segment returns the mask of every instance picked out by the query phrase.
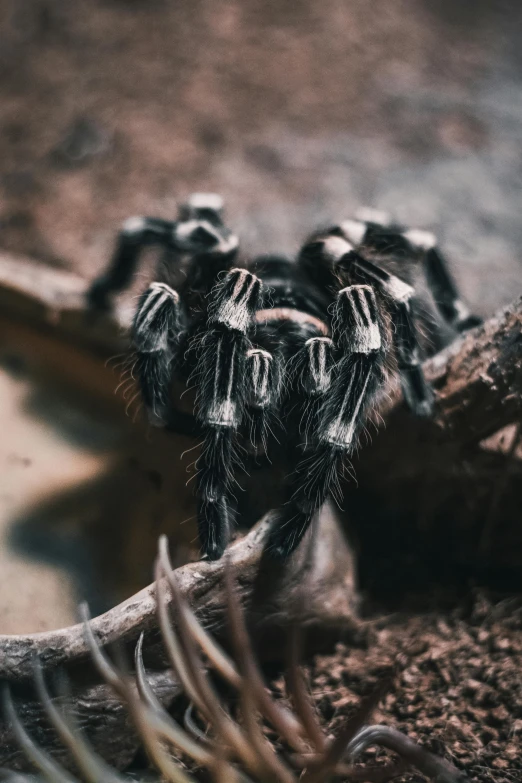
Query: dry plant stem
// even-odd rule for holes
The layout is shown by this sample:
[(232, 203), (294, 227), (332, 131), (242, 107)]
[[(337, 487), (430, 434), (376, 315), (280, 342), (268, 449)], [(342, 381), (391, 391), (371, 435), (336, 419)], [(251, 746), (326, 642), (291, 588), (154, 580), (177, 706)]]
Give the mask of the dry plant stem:
[(194, 706), (191, 701), (185, 711), (184, 716), (184, 726), (188, 733), (206, 746), (214, 747), (215, 743), (196, 723), (193, 716), (194, 710)]
[(333, 774), (345, 755), (347, 747), (357, 734), (374, 711), (388, 687), (387, 685), (382, 685), (369, 696), (364, 699), (353, 716), (349, 718), (336, 738), (331, 741), (325, 753), (319, 756), (316, 764), (311, 764), (309, 769), (301, 778), (302, 783), (320, 783), (329, 775)]
[(263, 734), (260, 725), (254, 697), (245, 678), (240, 693), (241, 716), (250, 742), (262, 764), (261, 780), (273, 781), (275, 783), (292, 783), (295, 779), (291, 771), (282, 760), (278, 758), (273, 748)]
[(291, 713), (274, 700), (266, 687), (261, 673), (256, 663), (256, 659), (237, 597), (237, 593), (233, 581), (231, 566), (227, 560), (225, 567), (225, 577), (230, 634), (243, 675), (243, 688), (247, 682), (258, 707), (272, 725), (287, 742), (296, 750), (302, 750), (303, 744), (301, 737), (303, 728)]
[[(255, 775), (261, 773), (256, 756), (252, 751), (244, 734), (223, 709), (215, 692), (206, 677), (196, 648), (188, 630), (182, 609), (176, 604), (177, 594), (173, 591), (174, 605), (177, 609), (179, 640), (168, 620), (166, 613), (166, 605), (163, 592), (162, 567), (159, 559), (156, 565), (156, 576), (158, 592), (158, 610), (162, 632), (167, 634), (165, 638), (167, 649), (172, 650), (171, 659), (175, 671), (179, 675), (187, 694), (207, 720), (213, 725), (219, 742), (232, 748), (249, 770)], [(170, 626), (170, 632), (166, 629)]]
[[(95, 663), (102, 675), (126, 702), (151, 759), (167, 780), (173, 783), (191, 783), (193, 779), (176, 763), (166, 751), (161, 740), (166, 739), (184, 752), (191, 756), (199, 763), (203, 763), (210, 768), (214, 766), (215, 758), (204, 749), (194, 749), (194, 742), (180, 729), (173, 734), (165, 721), (136, 697), (130, 683), (120, 676), (99, 647), (94, 636), (86, 623), (86, 633)], [(227, 772), (230, 781), (236, 781), (235, 770), (231, 767), (227, 768)]]
[[(194, 614), (187, 604), (183, 601), (184, 618), (191, 635), (201, 648), (207, 657), (211, 660), (212, 664), (219, 673), (229, 684), (237, 689), (241, 688), (241, 676), (238, 672), (233, 662), (229, 657), (215, 642), (211, 636), (200, 624), (197, 620)], [(160, 549), (163, 566), (166, 570), (168, 580), (170, 585), (172, 584), (172, 569), (168, 558), (166, 546), (166, 537), (162, 536), (160, 540)]]
[(299, 716), (312, 746), (317, 753), (322, 753), (326, 747), (326, 737), (321, 728), (316, 714), (312, 705), (311, 696), (306, 690), (303, 673), (299, 667), (300, 655), (301, 648), (299, 631), (297, 627), (293, 626), (290, 633), (289, 644), (289, 660), (286, 677), (286, 683), (296, 712)]
[(282, 736), (288, 735), (294, 746), (300, 744), (298, 732), (288, 730), (287, 721), (280, 721), (274, 704), (266, 689), (260, 673), (257, 667), (242, 613), (238, 606), (230, 567), (227, 562), (225, 573), (230, 635), (242, 676), (242, 685), (240, 693), (243, 719), (247, 728), (250, 740), (263, 761), (267, 778), (271, 776), (281, 783), (292, 783), (293, 775), (283, 762), (279, 761), (272, 747), (268, 742), (261, 731), (257, 717), (258, 710), (273, 720), (275, 715), (276, 723), (282, 724), (285, 732)]
[(158, 734), (189, 756), (197, 763), (203, 766), (211, 764), (212, 757), (205, 746), (193, 741), (181, 728), (158, 700), (148, 682), (143, 662), (142, 654), (143, 634), (136, 647), (135, 655), (136, 685), (141, 699), (148, 707), (154, 717), (154, 726)]
[[(263, 561), (264, 546), (270, 526), (270, 514), (262, 520), (248, 534), (230, 547), (229, 552), (234, 568), (241, 572), (241, 601), (249, 604), (249, 612), (263, 617), (263, 628), (290, 624), (299, 608), (299, 596), (305, 589), (307, 598), (304, 622), (325, 629), (350, 629), (356, 625), (353, 555), (347, 544), (334, 511), (328, 505), (321, 514), (317, 524), (317, 545), (310, 550), (310, 558), (304, 550), (282, 572)], [(77, 665), (88, 660), (88, 649), (81, 624), (45, 633), (21, 635), (0, 635), (0, 678), (13, 682), (31, 681), (33, 656), (38, 655), (44, 671), (62, 665)], [(224, 627), (226, 599), (223, 589), (224, 562), (192, 562), (176, 571), (180, 591), (190, 603), (202, 626), (209, 624), (217, 631)], [(157, 627), (156, 585), (152, 584), (103, 615), (93, 619), (92, 627), (103, 647), (118, 642), (135, 646), (141, 632)], [(325, 592), (329, 597), (328, 608), (324, 604)], [(261, 582), (264, 590), (257, 589)]]
[(151, 759), (168, 780), (170, 775), (178, 783), (189, 783), (190, 778), (181, 773), (178, 782), (177, 771), (161, 747), (155, 743), (155, 738), (148, 722), (143, 720), (136, 703), (126, 683), (118, 674), (100, 648), (89, 625), (87, 616), (85, 622), (85, 633), (95, 665), (100, 673), (127, 705), (135, 724), (140, 727), (142, 739)]
[(435, 780), (439, 783), (455, 783), (466, 780), (466, 776), (461, 773), (450, 763), (430, 753), (403, 734), (388, 726), (375, 725), (364, 727), (353, 739), (346, 748), (347, 753), (353, 757), (358, 755), (372, 745), (378, 745), (389, 749), (399, 754), (403, 760), (410, 764), (429, 778)]
[(14, 706), (8, 686), (4, 686), (3, 696), (4, 712), (12, 727), (17, 740), (29, 760), (44, 776), (51, 783), (79, 783), (71, 776), (47, 754), (37, 746), (25, 730), (20, 721)]
[(159, 555), (158, 564), (166, 575), (173, 599), (173, 603), (181, 617), (185, 632), (195, 640), (210, 660), (215, 668), (228, 683), (238, 690), (242, 687), (242, 679), (233, 662), (215, 642), (210, 635), (200, 624), (192, 611), (182, 597), (179, 588), (168, 554), (168, 545), (167, 538), (163, 534), (159, 541)]
[[(157, 604), (158, 621), (166, 646), (172, 668), (179, 680), (184, 691), (192, 702), (196, 704), (200, 710), (205, 711), (205, 706), (196, 687), (194, 686), (191, 675), (188, 669), (180, 642), (171, 625), (168, 610), (169, 601), (162, 569), (158, 560), (155, 567), (156, 606)], [(208, 713), (205, 717), (209, 719)]]
[(104, 762), (93, 754), (83, 736), (73, 724), (71, 714), (66, 720), (54, 704), (47, 689), (41, 666), (36, 658), (34, 669), (36, 690), (48, 716), (61, 740), (71, 753), (81, 774), (88, 780), (102, 780), (106, 783), (123, 783), (125, 779), (118, 775)]
[[(380, 688), (363, 701), (356, 713), (345, 725), (339, 735), (322, 754), (317, 754), (311, 769), (302, 776), (300, 780), (318, 783), (327, 779), (328, 775), (338, 774), (342, 758), (346, 755), (357, 755), (372, 744), (378, 744), (396, 751), (402, 756), (405, 762), (415, 766), (426, 774), (439, 777), (442, 783), (454, 783), (462, 777), (452, 765), (434, 756), (398, 732), (383, 726), (363, 726), (388, 688), (388, 683), (383, 683)], [(260, 704), (258, 698), (260, 690), (267, 695), (270, 706), (275, 704), (265, 689), (249, 639), (233, 579), (232, 570), (227, 562), (225, 574), (229, 623), (232, 641), (240, 669), (242, 713), (252, 746), (266, 767), (262, 780), (268, 774), (268, 779), (291, 783), (293, 779), (291, 771), (278, 763), (271, 748), (262, 736), (256, 715), (259, 708), (265, 717), (269, 717), (263, 708), (266, 702)], [(186, 616), (189, 612), (176, 586), (176, 579), (169, 562), (165, 538), (160, 541), (160, 561), (166, 572), (178, 614)], [(387, 775), (396, 774), (403, 766), (392, 765), (386, 769), (364, 770), (364, 780), (380, 780)], [(195, 651), (185, 640), (184, 647), (185, 656), (193, 656)], [(297, 645), (294, 640), (292, 663), (300, 674), (296, 659)], [(179, 623), (183, 627), (183, 640), (190, 632), (189, 624)], [(344, 768), (354, 772), (357, 779), (359, 770)], [(314, 730), (320, 731), (314, 717)]]
[[(204, 630), (182, 597), (169, 559), (166, 536), (161, 536), (159, 546), (159, 560), (167, 577), (173, 598), (173, 603), (177, 610), (180, 628), (184, 638), (192, 636), (200, 645), (209, 658), (210, 662), (229, 684), (242, 693), (246, 679), (258, 703), (260, 709), (273, 726), (287, 742), (297, 750), (302, 750), (302, 743), (299, 736), (302, 731), (300, 724), (290, 712), (273, 700), (255, 663), (255, 659), (248, 634), (244, 625), (243, 616), (238, 606), (230, 575), (231, 567), (227, 558), (225, 562), (225, 586), (229, 625), (233, 641), (235, 641), (238, 660), (249, 670), (247, 675), (239, 673), (232, 662)], [(241, 643), (237, 641), (240, 635)]]
[(132, 718), (140, 734), (150, 758), (165, 777), (173, 783), (192, 783), (192, 777), (188, 775), (173, 761), (156, 737), (154, 715), (147, 711), (136, 696), (129, 682), (119, 675), (101, 649), (92, 631), (86, 615), (85, 617), (84, 628), (87, 642), (94, 662), (100, 674), (114, 689), (127, 705)]
[[(373, 743), (391, 748), (405, 761), (441, 783), (457, 783), (464, 778), (448, 763), (435, 757), (398, 732), (387, 727), (362, 725), (378, 702), (386, 686), (364, 700), (354, 716), (348, 720), (336, 739), (328, 743), (323, 752), (296, 754), (287, 762), (294, 761), (293, 769), (278, 755), (263, 733), (260, 721), (265, 716), (258, 697), (259, 689), (251, 684), (255, 678), (261, 678), (248, 638), (245, 622), (230, 568), (225, 571), (227, 600), (232, 641), (237, 653), (242, 729), (231, 717), (217, 697), (202, 670), (196, 645), (201, 632), (193, 632), (187, 620), (189, 612), (176, 586), (176, 577), (169, 568), (166, 544), (163, 540), (157, 564), (160, 607), (165, 597), (162, 590), (164, 568), (172, 590), (174, 607), (178, 620), (178, 632), (171, 626), (171, 635), (163, 638), (168, 648), (173, 640), (177, 647), (173, 657), (184, 671), (191, 691), (197, 695), (202, 713), (208, 717), (217, 740), (211, 747), (205, 744), (200, 748), (166, 713), (149, 686), (142, 659), (143, 637), (139, 640), (135, 652), (137, 689), (128, 677), (119, 673), (99, 645), (88, 620), (87, 609), (83, 608), (86, 641), (98, 671), (126, 704), (152, 762), (168, 783), (194, 783), (193, 778), (166, 749), (165, 742), (170, 743), (187, 753), (212, 772), (213, 778), (217, 783), (294, 783), (298, 780), (308, 783), (323, 783), (342, 774), (354, 779), (380, 783), (398, 772), (397, 765), (363, 770), (347, 766), (343, 757), (355, 757)], [(37, 665), (35, 671), (37, 689), (48, 717), (74, 758), (85, 782), (98, 783), (101, 778), (108, 783), (123, 783), (123, 779), (98, 758), (81, 735), (75, 722), (57, 709), (47, 691), (41, 667)], [(5, 709), (22, 747), (35, 766), (53, 783), (77, 783), (76, 779), (67, 773), (31, 740), (19, 721), (6, 685)], [(248, 768), (247, 775), (232, 763), (232, 756)], [(163, 616), (165, 630), (170, 624), (168, 616)], [(220, 740), (224, 737), (231, 739), (229, 747)], [(249, 745), (247, 755), (242, 746), (244, 741)], [(237, 731), (237, 735), (230, 731), (231, 724)]]

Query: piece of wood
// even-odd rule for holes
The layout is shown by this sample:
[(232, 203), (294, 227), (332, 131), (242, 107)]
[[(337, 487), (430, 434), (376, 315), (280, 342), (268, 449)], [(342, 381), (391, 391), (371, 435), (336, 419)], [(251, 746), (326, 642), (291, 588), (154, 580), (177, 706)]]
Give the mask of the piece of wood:
[[(260, 633), (256, 647), (261, 658), (281, 659), (284, 648), (280, 636), (295, 622), (321, 630), (317, 638), (323, 638), (335, 630), (336, 636), (358, 629), (354, 556), (338, 523), (336, 512), (327, 504), (315, 529), (310, 531), (304, 544), (285, 566), (270, 559), (264, 551), (270, 520), (269, 516), (258, 523), (249, 534), (233, 543), (229, 550), (229, 559), (236, 574), (239, 594), (248, 622)], [(137, 742), (122, 708), (108, 686), (101, 684), (92, 668), (82, 624), (51, 632), (16, 636), (0, 636), (0, 679), (9, 684), (18, 700), (21, 715), (28, 730), (36, 735), (43, 744), (53, 747), (53, 733), (42, 729), (42, 712), (32, 693), (33, 659), (37, 655), (48, 675), (59, 667), (66, 671), (75, 686), (75, 703), (81, 705), (81, 720), (97, 750), (119, 766), (124, 766)], [(168, 704), (179, 692), (178, 683), (169, 673), (157, 630), (155, 586), (151, 585), (106, 613), (92, 620), (92, 628), (104, 648), (117, 642), (131, 652), (141, 632), (146, 632), (145, 659), (158, 685), (162, 700)], [(218, 635), (223, 631), (227, 612), (224, 583), (224, 560), (216, 562), (194, 562), (178, 568), (176, 572), (181, 592), (203, 625)], [(18, 758), (15, 742), (8, 727), (0, 722), (0, 766)]]
[(376, 570), (381, 560), (390, 563), (389, 552), (394, 551), (392, 562), (414, 562), (422, 570), (423, 557), (429, 562), (432, 578), (443, 569), (469, 569), (470, 578), (484, 573), (483, 569), (519, 569), (522, 562), (522, 537), (520, 531), (520, 508), (522, 501), (522, 461), (517, 450), (493, 452), (482, 447), (483, 441), (509, 425), (513, 426), (522, 420), (522, 303), (520, 299), (486, 322), (464, 336), (424, 364), (424, 370), (436, 393), (434, 418), (416, 419), (405, 407), (397, 384), (380, 414), (387, 425), (360, 450), (354, 465), (358, 485), (351, 483), (345, 487), (345, 507), (349, 509), (365, 558), (371, 557)]
[(61, 340), (88, 348), (101, 355), (111, 355), (122, 350), (128, 345), (127, 330), (131, 321), (129, 307), (117, 307), (113, 314), (93, 317), (89, 314), (86, 304), (87, 282), (74, 273), (45, 266), (30, 259), (1, 252), (0, 257), (0, 311), (28, 325), (37, 326), (46, 332), (60, 333)]
[[(265, 626), (288, 622), (301, 612), (303, 623), (334, 627), (348, 623), (355, 618), (355, 581), (353, 556), (339, 528), (336, 516), (331, 507), (326, 505), (315, 528), (308, 537), (308, 542), (286, 565), (276, 562), (265, 556), (264, 547), (270, 524), (269, 516), (257, 524), (249, 534), (235, 542), (228, 551), (230, 560), (239, 574), (241, 596), (250, 617), (261, 618)], [(80, 623), (72, 627), (39, 634), (0, 636), (0, 676), (9, 681), (19, 682), (32, 678), (32, 658), (38, 654), (44, 669), (53, 669), (65, 663), (71, 664), (88, 659), (83, 627)], [(205, 626), (219, 628), (224, 615), (223, 560), (215, 562), (199, 561), (178, 568), (176, 572), (182, 592)], [(92, 627), (103, 646), (114, 642), (135, 643), (141, 631), (154, 630), (156, 623), (155, 587), (151, 585), (92, 621)]]
[[(424, 363), (423, 368), (426, 376), (436, 391), (435, 415), (433, 422), (439, 429), (444, 439), (450, 439), (464, 445), (475, 444), (507, 425), (519, 420), (522, 415), (522, 296), (519, 299)], [(379, 412), (385, 419), (402, 404), (398, 384), (395, 384), (389, 399)]]
[[(140, 745), (140, 741), (126, 707), (107, 684), (86, 685), (76, 684), (74, 678), (70, 681), (71, 689), (71, 701), (67, 703), (72, 707), (73, 714), (93, 747), (104, 759), (117, 769), (124, 769), (131, 763)], [(30, 690), (21, 692), (15, 688), (11, 689), (18, 714), (24, 726), (38, 745), (67, 767), (71, 766), (71, 758), (49, 721), (41, 704)], [(0, 725), (0, 765), (11, 770), (34, 771), (13, 735), (10, 727), (2, 721)], [(160, 671), (148, 671), (148, 680), (158, 699), (167, 708), (183, 692), (170, 670)], [(50, 685), (53, 679), (47, 678)]]

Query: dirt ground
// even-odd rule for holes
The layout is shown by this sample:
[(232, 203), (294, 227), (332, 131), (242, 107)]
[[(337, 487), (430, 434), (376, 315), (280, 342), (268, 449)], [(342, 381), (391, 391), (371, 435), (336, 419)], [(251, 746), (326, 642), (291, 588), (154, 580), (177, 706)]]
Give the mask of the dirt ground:
[[(522, 231), (522, 6), (518, 2), (478, 0), (329, 0), (292, 3), (250, 0), (96, 0), (82, 4), (56, 0), (2, 0), (0, 7), (0, 247), (93, 277), (107, 261), (119, 222), (133, 213), (172, 217), (180, 199), (193, 190), (217, 190), (226, 197), (229, 217), (247, 252), (293, 252), (304, 235), (319, 222), (344, 216), (361, 203), (389, 210), (406, 223), (435, 228), (453, 263), (456, 278), (475, 309), (485, 316), (520, 292)], [(317, 657), (311, 667), (312, 688), (324, 718), (335, 727), (360, 696), (399, 660), (400, 673), (378, 716), (447, 755), (474, 780), (513, 783), (522, 779), (522, 607), (513, 595), (490, 599), (472, 586), (435, 610), (414, 611), (398, 602), (394, 614), (375, 622), (383, 607), (369, 609), (375, 627), (363, 647), (339, 645), (331, 655)]]
[[(316, 657), (311, 668), (311, 684), (319, 711), (334, 731), (353, 710), (361, 696), (367, 694), (388, 675), (395, 673), (394, 681), (376, 716), (377, 721), (394, 726), (438, 754), (445, 756), (474, 781), (501, 783), (514, 783), (522, 778), (522, 600), (514, 598), (494, 600), (484, 592), (476, 591), (457, 603), (453, 609), (419, 613), (399, 612), (376, 623), (372, 628), (367, 643), (358, 648), (339, 644), (334, 654)], [(369, 762), (386, 755), (383, 751), (365, 756)], [(404, 775), (401, 780), (418, 780), (418, 775)]]

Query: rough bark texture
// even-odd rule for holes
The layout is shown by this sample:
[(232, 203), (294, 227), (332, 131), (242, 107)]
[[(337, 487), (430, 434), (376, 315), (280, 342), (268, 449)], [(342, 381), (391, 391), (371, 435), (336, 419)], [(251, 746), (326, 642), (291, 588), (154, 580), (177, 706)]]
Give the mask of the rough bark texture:
[[(522, 413), (522, 296), (499, 313), (424, 363), (424, 372), (436, 391), (436, 405), (434, 423), (442, 432), (444, 439), (451, 439), (463, 445), (475, 444), (504, 426), (518, 420)], [(400, 405), (401, 397), (396, 385), (389, 400), (380, 413), (386, 417)]]
[[(73, 713), (95, 749), (108, 761), (120, 770), (131, 764), (139, 745), (139, 739), (125, 706), (106, 684), (82, 685), (73, 685), (72, 700)], [(18, 691), (13, 687), (17, 711), (23, 724), (37, 743), (63, 764), (70, 766), (71, 759), (50, 723), (41, 705), (30, 691)], [(10, 727), (3, 722), (0, 725), (0, 764), (11, 770), (27, 770), (32, 768), (13, 736)], [(148, 672), (149, 681), (156, 695), (163, 705), (168, 707), (182, 691), (170, 670)]]

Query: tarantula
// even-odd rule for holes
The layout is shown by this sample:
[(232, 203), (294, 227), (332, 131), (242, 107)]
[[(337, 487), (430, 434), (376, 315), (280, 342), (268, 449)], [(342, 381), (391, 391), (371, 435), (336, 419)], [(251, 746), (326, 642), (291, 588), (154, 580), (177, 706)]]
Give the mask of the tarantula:
[[(315, 515), (330, 494), (337, 492), (343, 461), (353, 453), (366, 421), (386, 387), (390, 371), (399, 373), (406, 403), (415, 415), (430, 416), (434, 396), (422, 373), (421, 360), (460, 332), (478, 323), (461, 299), (432, 233), (405, 229), (374, 210), (360, 210), (355, 217), (310, 235), (294, 261), (280, 256), (261, 256), (243, 264), (238, 259), (238, 238), (224, 225), (222, 199), (215, 194), (195, 194), (181, 207), (177, 221), (143, 217), (126, 220), (108, 270), (91, 284), (88, 303), (98, 311), (110, 307), (111, 296), (129, 286), (144, 247), (158, 244), (163, 250), (155, 280), (140, 297), (132, 328), (135, 368), (146, 408), (153, 423), (179, 432), (200, 431), (204, 443), (196, 464), (199, 535), (204, 554), (213, 560), (222, 557), (232, 526), (234, 475), (244, 452), (240, 444), (249, 440), (268, 455), (274, 419), (285, 433), (282, 447), (288, 462), (284, 502), (276, 513), (269, 551), (283, 559), (294, 551)], [(172, 393), (175, 382), (195, 387), (194, 417), (182, 412)]]

